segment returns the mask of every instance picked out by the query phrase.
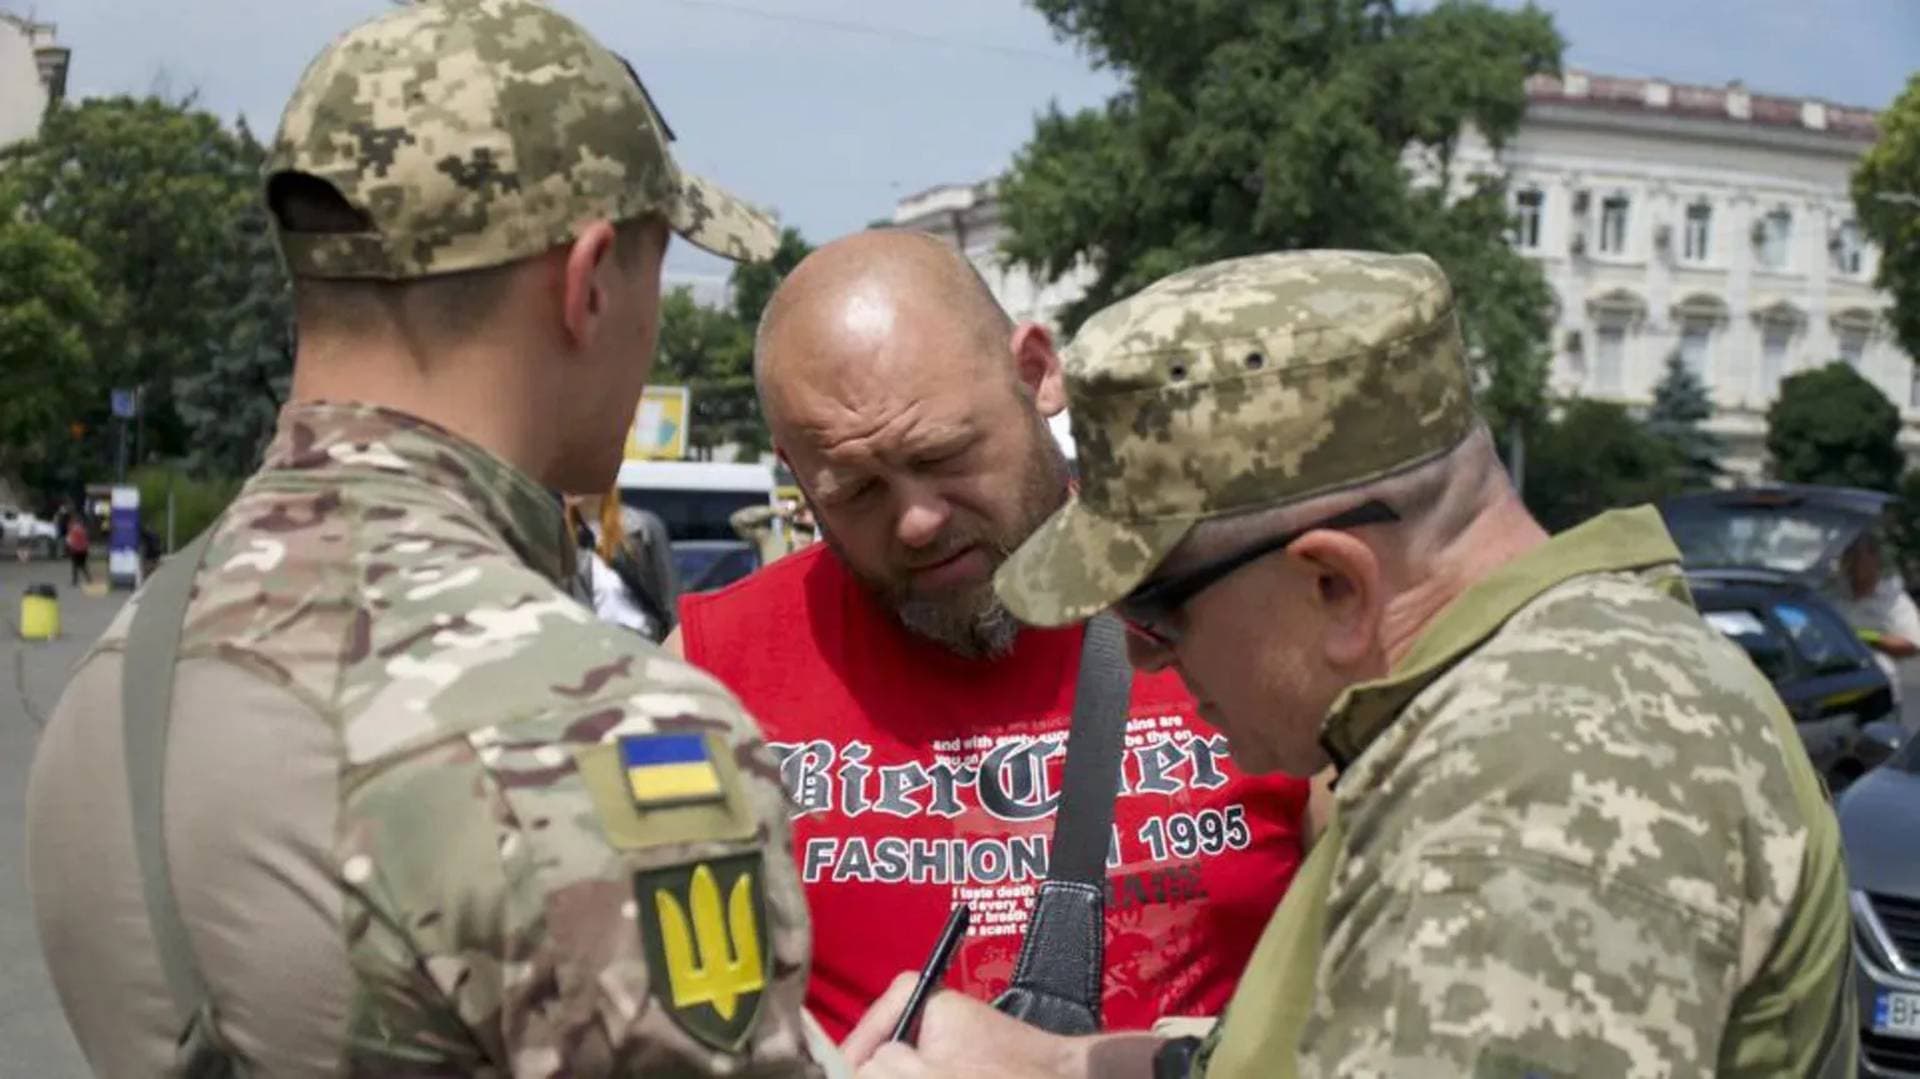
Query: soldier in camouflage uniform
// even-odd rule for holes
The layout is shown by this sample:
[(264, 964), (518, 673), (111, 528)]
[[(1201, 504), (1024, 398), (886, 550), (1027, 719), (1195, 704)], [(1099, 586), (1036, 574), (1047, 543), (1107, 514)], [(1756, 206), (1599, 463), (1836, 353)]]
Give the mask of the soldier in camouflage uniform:
[(724, 257), (765, 257), (774, 247), (773, 223), (674, 165), (667, 130), (630, 68), (568, 19), (527, 0), (451, 0), (400, 8), (339, 38), (304, 73), (271, 151), (268, 191), (295, 286), (301, 333), (293, 396), (263, 464), (214, 530), (197, 566), (174, 670), (161, 889), (177, 899), (179, 935), (160, 931), (137, 850), (120, 695), (150, 651), (128, 627), (159, 587), (144, 590), (79, 666), (39, 746), (29, 798), (30, 873), (41, 939), (68, 1018), (98, 1075), (147, 1079), (180, 1069), (174, 969), (155, 952), (180, 940), (205, 983), (206, 1020), (188, 1031), (240, 1071), (259, 1076), (820, 1075), (827, 1047), (800, 1008), (809, 967), (808, 925), (778, 776), (751, 721), (719, 684), (594, 615), (563, 592), (574, 558), (557, 493), (606, 491), (651, 361), (667, 230)]
[[(1690, 608), (1672, 543), (1651, 509), (1612, 512), (1550, 540), (1519, 503), (1475, 414), (1452, 293), (1436, 265), (1423, 257), (1314, 251), (1236, 259), (1180, 273), (1099, 314), (1080, 331), (1065, 364), (1083, 476), (1079, 495), (1001, 568), (996, 585), (1023, 621), (1056, 625), (1113, 606), (1132, 627), (1135, 664), (1177, 667), (1249, 770), (1339, 768), (1335, 818), (1275, 914), (1224, 1017), (1204, 1042), (1159, 1046), (1161, 1073), (1227, 1076), (1819, 1076), (1851, 1074), (1855, 1040), (1846, 888), (1835, 823), (1787, 715), (1763, 676)], [(870, 1075), (980, 1074), (995, 1065), (1019, 1074), (1146, 1074), (1137, 1037), (1064, 1042), (1013, 1028), (994, 1012), (948, 993), (928, 1010), (919, 1054), (876, 1038), (902, 993), (897, 986), (847, 1043)]]

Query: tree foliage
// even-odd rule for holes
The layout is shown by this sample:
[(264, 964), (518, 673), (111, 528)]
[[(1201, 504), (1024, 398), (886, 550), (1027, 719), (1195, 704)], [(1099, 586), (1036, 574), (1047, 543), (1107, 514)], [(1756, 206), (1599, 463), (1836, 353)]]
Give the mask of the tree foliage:
[[(290, 388), (294, 345), (290, 286), (275, 247), (269, 215), (255, 185), (237, 189), (225, 229), (226, 252), (210, 269), (208, 286), (214, 295), (228, 298), (229, 306), (214, 315), (214, 334), (199, 369), (175, 380), (175, 400), (181, 420), (193, 434), (186, 461), (200, 475), (230, 477), (246, 475), (256, 467)], [(244, 177), (259, 176), (266, 152), (243, 122), (238, 126), (236, 166)]]
[(1650, 433), (1667, 443), (1674, 453), (1675, 481), (1683, 488), (1707, 487), (1722, 471), (1718, 461), (1723, 448), (1719, 439), (1701, 425), (1714, 414), (1711, 398), (1705, 385), (1676, 353), (1668, 357), (1664, 378), (1654, 387), (1654, 400), (1647, 417), (1647, 426)]
[(244, 131), (230, 130), (191, 103), (121, 96), (59, 106), (49, 113), (37, 137), (0, 152), (0, 183), (24, 219), (52, 229), (86, 252), (104, 313), (89, 335), (94, 359), (84, 384), (75, 385), (75, 413), (62, 422), (80, 421), (90, 434), (70, 449), (89, 480), (104, 475), (113, 459), (113, 426), (109, 420), (108, 390), (122, 387), (142, 390), (141, 456), (176, 456), (194, 448), (200, 432), (185, 421), (175, 399), (176, 378), (206, 373), (232, 341), (232, 320), (250, 304), (247, 286), (260, 275), (257, 246), (244, 243), (240, 221), (259, 197), (258, 148)]
[(708, 460), (720, 446), (733, 445), (740, 460), (755, 460), (772, 446), (761, 412), (752, 376), (754, 338), (760, 318), (779, 283), (813, 248), (791, 227), (783, 232), (777, 253), (766, 263), (740, 263), (730, 277), (731, 304), (725, 308), (701, 305), (686, 287), (671, 290), (663, 300), (659, 352), (653, 382), (688, 386), (693, 404), (687, 443), (693, 456)]
[(1893, 105), (1878, 116), (1878, 141), (1859, 161), (1852, 179), (1852, 198), (1863, 230), (1881, 251), (1876, 283), (1891, 293), (1894, 301), (1891, 319), (1897, 336), (1910, 356), (1920, 356), (1920, 74), (1916, 74)]
[(1134, 0), (1033, 0), (1058, 34), (1122, 76), (1126, 87), (1102, 108), (1044, 114), (999, 191), (1009, 232), (1005, 254), (1047, 280), (1086, 264), (1094, 276), (1085, 296), (1061, 313), (1069, 333), (1091, 313), (1169, 273), (1207, 261), (1265, 251), (1330, 247), (1425, 251), (1442, 263), (1459, 294), (1463, 325), (1482, 375), (1482, 404), (1497, 426), (1543, 413), (1550, 292), (1537, 269), (1504, 240), (1511, 221), (1501, 184), (1479, 183), (1464, 194), (1417, 186), (1404, 162), (1411, 153), (1427, 156), (1448, 182), (1453, 147), (1469, 124), (1498, 144), (1514, 133), (1525, 107), (1525, 78), (1557, 69), (1562, 43), (1547, 14), (1530, 5), (1514, 10), (1450, 0), (1421, 12), (1400, 12), (1391, 0), (1278, 0), (1257, 4), (1210, 0), (1173, 4)]
[(1779, 395), (1769, 409), (1766, 442), (1776, 477), (1786, 482), (1851, 486), (1893, 492), (1905, 466), (1897, 441), (1900, 425), (1899, 410), (1880, 390), (1845, 362), (1836, 361), (1820, 368), (1799, 372), (1783, 380)]
[(0, 474), (22, 473), (42, 486), (71, 441), (67, 420), (79, 405), (76, 390), (88, 383), (95, 358), (90, 339), (108, 313), (91, 277), (92, 260), (84, 249), (43, 224), (20, 220), (0, 205)]
[(56, 108), (49, 113), (37, 138), (5, 151), (4, 180), (28, 219), (44, 224), (83, 247), (93, 258), (95, 284), (110, 312), (93, 335), (96, 379), (83, 419), (102, 437), (90, 443), (97, 468), (110, 459), (107, 389), (140, 387), (148, 412), (142, 427), (161, 453), (184, 450), (188, 435), (171, 407), (172, 377), (200, 366), (214, 337), (215, 317), (226, 301), (205, 287), (208, 271), (225, 252), (223, 232), (239, 181), (236, 139), (209, 114), (154, 98), (115, 97)]
[(777, 250), (768, 262), (738, 264), (731, 274), (732, 309), (736, 317), (751, 331), (757, 330), (760, 318), (779, 283), (813, 250), (796, 229), (786, 228), (782, 232)]
[(1525, 502), (1542, 525), (1554, 532), (1565, 530), (1605, 510), (1646, 503), (1677, 492), (1675, 450), (1617, 403), (1578, 399), (1566, 403), (1559, 416), (1538, 428), (1529, 441), (1524, 496)]
[(693, 407), (688, 427), (688, 449), (695, 458), (710, 459), (718, 445), (737, 444), (749, 458), (768, 448), (769, 442), (759, 415), (752, 379), (752, 334), (732, 310), (700, 304), (687, 286), (670, 290), (663, 299), (654, 383), (687, 386)]

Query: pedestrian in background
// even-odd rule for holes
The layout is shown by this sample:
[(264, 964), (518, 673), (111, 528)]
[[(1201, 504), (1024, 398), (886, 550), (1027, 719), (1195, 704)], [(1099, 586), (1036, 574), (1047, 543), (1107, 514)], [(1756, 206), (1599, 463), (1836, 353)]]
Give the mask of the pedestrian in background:
[(637, 529), (629, 531), (626, 512), (616, 490), (594, 498), (568, 498), (567, 515), (579, 552), (578, 594), (602, 620), (631, 630), (658, 644), (673, 629), (671, 556), (656, 549), (660, 543), (641, 517), (641, 511), (632, 511)]
[(84, 514), (75, 514), (67, 529), (64, 540), (70, 564), (70, 587), (78, 587), (84, 579), (88, 585), (92, 583), (89, 565), (91, 538)]
[(1916, 672), (1915, 656), (1920, 656), (1920, 609), (1905, 589), (1902, 574), (1887, 567), (1881, 540), (1871, 529), (1852, 541), (1840, 558), (1834, 598), (1843, 616), (1874, 652), (1875, 659), (1890, 682), (1902, 721), (1909, 734), (1920, 734), (1920, 702), (1913, 701), (1910, 682)]
[[(955, 955), (953, 984), (988, 997), (1006, 990), (1020, 961), (1026, 907), (1048, 870), (1030, 861), (974, 872), (997, 852), (1053, 842), (1056, 817), (1035, 778), (1053, 766), (1070, 725), (1087, 642), (1082, 625), (1038, 629), (1021, 624), (993, 594), (992, 570), (1069, 497), (1068, 464), (1046, 421), (1065, 405), (1057, 350), (1045, 326), (1011, 320), (965, 257), (931, 235), (875, 229), (823, 245), (792, 271), (767, 305), (756, 344), (756, 384), (773, 439), (820, 520), (822, 539), (721, 590), (686, 597), (674, 648), (720, 677), (761, 720), (770, 740), (784, 751), (817, 947), (809, 1002), (832, 1034), (849, 1030), (902, 966), (920, 962), (958, 896), (989, 886), (1030, 895), (1007, 899), (1017, 920), (968, 935)], [(1219, 1014), (1278, 895), (1288, 886), (1313, 826), (1309, 783), (1289, 776), (1248, 777), (1225, 760), (1225, 745), (1172, 673), (1134, 678), (1116, 693), (1127, 746), (1112, 804), (1115, 860), (1102, 875), (1113, 909), (1103, 923), (1101, 1020), (1118, 1030)], [(963, 852), (959, 866), (888, 870), (886, 849)], [(1208, 823), (1216, 842), (1184, 844), (1164, 833), (1170, 822)], [(876, 776), (872, 798), (861, 792), (859, 776)]]

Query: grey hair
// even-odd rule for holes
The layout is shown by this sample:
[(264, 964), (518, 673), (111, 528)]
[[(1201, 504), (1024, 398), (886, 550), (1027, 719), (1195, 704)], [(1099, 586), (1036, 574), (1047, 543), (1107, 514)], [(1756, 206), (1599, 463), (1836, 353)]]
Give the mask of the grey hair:
[(1394, 546), (1411, 561), (1421, 561), (1423, 554), (1441, 551), (1499, 496), (1512, 492), (1485, 424), (1478, 422), (1461, 442), (1438, 456), (1372, 482), (1273, 508), (1260, 509), (1198, 523), (1165, 561), (1177, 565), (1217, 556), (1311, 524), (1376, 499), (1391, 507), (1400, 520), (1392, 527), (1397, 538)]

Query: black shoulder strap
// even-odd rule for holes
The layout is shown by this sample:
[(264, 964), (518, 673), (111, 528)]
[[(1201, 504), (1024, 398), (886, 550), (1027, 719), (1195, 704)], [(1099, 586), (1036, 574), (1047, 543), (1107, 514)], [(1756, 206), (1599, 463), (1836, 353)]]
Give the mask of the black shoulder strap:
[(1050, 849), (1048, 878), (1041, 887), (1009, 990), (995, 1002), (997, 1008), (1033, 1025), (1061, 1034), (1087, 1034), (1101, 1029), (1106, 878), (1112, 822), (1130, 700), (1131, 670), (1126, 660), (1124, 630), (1117, 618), (1102, 614), (1088, 622), (1081, 655), (1059, 805)]
[(181, 1030), (176, 1075), (195, 1077), (240, 1075), (238, 1066), (219, 1045), (211, 1018), (211, 996), (192, 953), (188, 932), (180, 916), (171, 883), (164, 834), (164, 792), (174, 676), (185, 614), (197, 573), (218, 522), (161, 567), (138, 596), (128, 638), (122, 681), (123, 740), (135, 846), (149, 921)]

